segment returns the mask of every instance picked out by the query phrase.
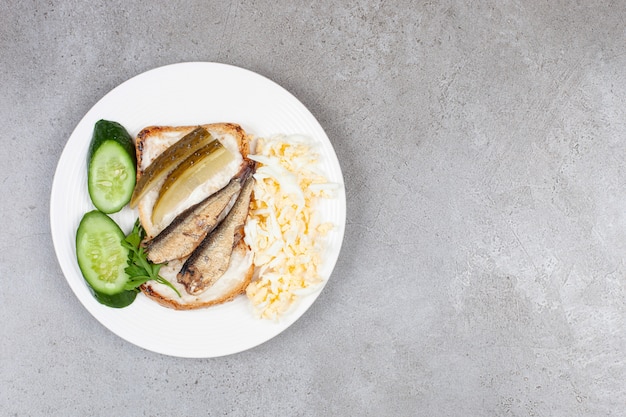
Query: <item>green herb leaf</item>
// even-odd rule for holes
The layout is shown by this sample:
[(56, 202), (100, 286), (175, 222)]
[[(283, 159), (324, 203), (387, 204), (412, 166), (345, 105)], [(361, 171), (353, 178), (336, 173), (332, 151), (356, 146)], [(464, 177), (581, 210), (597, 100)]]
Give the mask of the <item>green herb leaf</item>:
[(129, 275), (129, 279), (125, 286), (125, 290), (132, 291), (139, 291), (139, 287), (146, 282), (153, 280), (170, 288), (181, 298), (181, 293), (168, 281), (159, 275), (161, 264), (154, 264), (148, 260), (144, 249), (141, 245), (141, 242), (145, 236), (145, 232), (141, 225), (137, 219), (131, 232), (122, 242), (123, 246), (129, 249), (128, 263), (128, 267), (125, 268), (125, 272)]

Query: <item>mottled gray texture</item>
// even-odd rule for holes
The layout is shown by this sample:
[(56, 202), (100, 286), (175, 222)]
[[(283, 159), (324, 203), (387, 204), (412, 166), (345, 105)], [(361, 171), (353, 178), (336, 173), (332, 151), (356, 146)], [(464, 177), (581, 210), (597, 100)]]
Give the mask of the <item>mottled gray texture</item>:
[[(101, 2), (4, 0), (0, 5), (0, 115), (3, 124), (0, 191), (1, 195), (0, 416), (171, 415), (398, 416), (626, 416), (626, 55), (625, 2), (510, 1), (460, 2), (360, 1), (356, 2), (214, 1)], [(346, 178), (348, 217), (344, 246), (332, 280), (307, 314), (283, 334), (251, 351), (219, 359), (187, 360), (153, 354), (127, 343), (100, 325), (79, 303), (62, 276), (51, 243), (48, 212), (52, 176), (66, 140), (85, 112), (111, 88), (146, 69), (183, 61), (217, 61), (241, 66), (269, 77), (293, 92), (318, 118), (334, 144)]]

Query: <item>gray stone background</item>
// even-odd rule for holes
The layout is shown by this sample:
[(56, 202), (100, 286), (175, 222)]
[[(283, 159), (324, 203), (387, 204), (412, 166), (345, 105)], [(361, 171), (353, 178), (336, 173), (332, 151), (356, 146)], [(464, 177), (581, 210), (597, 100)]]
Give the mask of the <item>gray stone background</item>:
[[(5, 0), (0, 5), (0, 115), (3, 128), (0, 161), (1, 260), (0, 265), (0, 416), (131, 416), (212, 415), (253, 416), (626, 416), (626, 145), (626, 3), (621, 1), (320, 1), (110, 1), (106, 2)], [(49, 201), (53, 173), (65, 142), (80, 119), (105, 93), (129, 78), (157, 66), (186, 61), (212, 61), (237, 65), (267, 76), (294, 93), (317, 117), (333, 143), (344, 171), (348, 208), (345, 242), (332, 278), (313, 307), (287, 331), (255, 349), (222, 358), (194, 360), (162, 356), (127, 343), (98, 323), (82, 306), (68, 286), (57, 263), (50, 238)]]

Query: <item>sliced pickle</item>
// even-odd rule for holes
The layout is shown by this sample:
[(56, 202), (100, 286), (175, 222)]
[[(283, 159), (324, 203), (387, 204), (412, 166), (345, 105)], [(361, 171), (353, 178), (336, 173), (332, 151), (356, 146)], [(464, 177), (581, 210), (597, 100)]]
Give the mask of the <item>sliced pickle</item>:
[(179, 163), (195, 152), (205, 147), (214, 140), (208, 131), (202, 127), (198, 127), (171, 146), (155, 158), (142, 174), (134, 189), (130, 202), (131, 208), (134, 208), (145, 194), (149, 191), (161, 180), (174, 170)]
[(217, 140), (215, 140), (208, 145), (192, 154), (182, 162), (169, 174), (161, 188), (153, 209), (152, 216), (152, 220), (153, 224), (160, 224), (166, 214), (172, 212), (178, 203), (186, 198), (199, 186), (210, 180), (214, 175), (218, 173), (229, 163), (236, 157)]

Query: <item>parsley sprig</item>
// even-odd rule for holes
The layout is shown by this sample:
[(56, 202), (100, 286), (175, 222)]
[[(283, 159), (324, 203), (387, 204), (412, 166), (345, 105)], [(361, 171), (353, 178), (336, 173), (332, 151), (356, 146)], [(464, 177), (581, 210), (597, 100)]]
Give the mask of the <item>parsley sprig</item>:
[(127, 237), (122, 242), (123, 246), (129, 249), (128, 266), (125, 270), (129, 277), (128, 281), (125, 285), (125, 290), (132, 291), (139, 291), (139, 287), (146, 282), (152, 280), (165, 285), (174, 290), (179, 297), (182, 297), (178, 290), (168, 281), (159, 275), (161, 264), (154, 264), (148, 260), (144, 248), (140, 245), (145, 236), (145, 232), (138, 219), (134, 225), (133, 229)]

